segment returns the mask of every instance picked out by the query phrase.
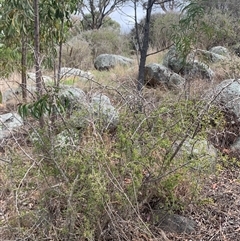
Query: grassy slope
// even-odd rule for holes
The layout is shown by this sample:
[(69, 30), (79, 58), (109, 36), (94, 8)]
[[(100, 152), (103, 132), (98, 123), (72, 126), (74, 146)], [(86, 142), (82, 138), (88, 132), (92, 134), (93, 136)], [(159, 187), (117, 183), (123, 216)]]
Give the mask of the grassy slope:
[[(217, 164), (218, 172), (199, 176), (199, 193), (191, 200), (192, 191), (191, 174), (188, 169), (179, 172), (160, 183), (144, 186), (141, 180), (151, 174), (156, 175), (162, 167), (165, 153), (163, 138), (158, 137), (162, 130), (153, 128), (147, 137), (148, 126), (143, 125), (139, 119), (148, 119), (151, 125), (151, 112), (160, 107), (171, 106), (185, 96), (183, 93), (170, 92), (163, 89), (144, 89), (142, 98), (146, 113), (138, 116), (134, 114), (135, 102), (140, 99), (136, 91), (135, 81), (137, 74), (137, 65), (130, 69), (119, 67), (108, 72), (98, 72), (93, 70), (96, 82), (74, 82), (75, 85), (81, 88), (90, 96), (91, 93), (102, 92), (108, 95), (114, 104), (123, 114), (123, 121), (122, 132), (109, 134), (103, 133), (93, 127), (85, 130), (77, 148), (72, 151), (64, 152), (53, 150), (47, 133), (43, 140), (43, 145), (31, 143), (28, 137), (31, 130), (37, 128), (37, 123), (31, 121), (11, 139), (5, 141), (2, 145), (1, 157), (10, 163), (1, 162), (0, 179), (1, 190), (0, 197), (1, 208), (0, 213), (0, 236), (2, 240), (25, 240), (84, 240), (84, 236), (93, 241), (95, 235), (101, 240), (111, 239), (129, 240), (240, 240), (238, 223), (239, 225), (239, 168), (235, 163), (233, 170), (229, 164), (224, 167), (221, 161)], [(173, 210), (192, 218), (198, 222), (198, 229), (196, 233), (189, 235), (164, 234), (160, 229), (151, 226), (151, 219), (145, 218), (144, 205), (154, 202), (174, 208)], [(217, 79), (211, 84), (196, 80), (191, 83), (190, 97), (195, 99), (201, 97), (206, 88), (210, 88), (223, 79), (239, 76), (239, 63), (235, 61), (227, 65), (219, 65), (211, 66), (217, 71)], [(146, 158), (138, 153), (144, 139), (158, 146), (141, 149), (142, 153), (148, 154)], [(157, 62), (161, 59), (161, 55), (149, 57), (148, 62)], [(162, 127), (169, 131), (168, 138), (175, 134), (162, 123)], [(165, 166), (170, 172), (177, 164), (173, 162), (173, 166)], [(160, 115), (164, 120), (168, 122), (168, 116)], [(14, 82), (20, 76), (14, 75)], [(64, 81), (70, 83), (69, 79)]]

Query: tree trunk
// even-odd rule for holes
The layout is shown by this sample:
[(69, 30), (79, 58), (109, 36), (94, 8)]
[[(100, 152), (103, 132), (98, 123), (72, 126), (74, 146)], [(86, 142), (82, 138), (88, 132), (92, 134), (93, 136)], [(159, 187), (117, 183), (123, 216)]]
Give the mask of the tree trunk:
[[(42, 76), (40, 65), (40, 49), (39, 30), (39, 0), (34, 0), (34, 45), (35, 63), (36, 82), (36, 90), (38, 94), (38, 98), (42, 98), (41, 97), (43, 93), (43, 89)], [(44, 120), (42, 116), (41, 116), (39, 120), (40, 125), (41, 129), (44, 125)]]
[(61, 24), (61, 34), (60, 32), (61, 37), (59, 43), (59, 51), (58, 64), (57, 77), (57, 81), (56, 86), (59, 87), (60, 82), (61, 78), (61, 74), (62, 60), (62, 53), (63, 41), (64, 23), (62, 19)]
[(23, 34), (22, 39), (22, 47), (21, 56), (21, 74), (22, 82), (21, 80), (22, 96), (23, 102), (26, 102), (27, 100), (27, 72), (26, 74), (27, 66), (27, 53), (26, 42), (26, 38)]
[(34, 24), (34, 46), (35, 62), (36, 80), (36, 88), (37, 92), (41, 97), (43, 89), (42, 80), (42, 76), (40, 66), (40, 51), (39, 34), (39, 2), (38, 0), (34, 0), (34, 17), (35, 15)]
[(147, 54), (149, 43), (150, 22), (151, 18), (152, 8), (155, 1), (156, 0), (148, 0), (147, 4), (146, 15), (146, 19), (144, 27), (143, 43), (140, 49), (140, 60), (138, 78), (138, 84), (137, 89), (140, 93), (142, 91), (144, 84), (145, 65), (146, 61)]

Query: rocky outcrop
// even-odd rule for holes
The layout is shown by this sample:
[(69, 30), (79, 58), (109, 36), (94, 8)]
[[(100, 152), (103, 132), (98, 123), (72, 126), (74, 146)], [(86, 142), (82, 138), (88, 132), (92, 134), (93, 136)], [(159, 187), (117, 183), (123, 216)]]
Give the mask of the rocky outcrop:
[(76, 68), (71, 68), (63, 67), (62, 69), (61, 67), (60, 73), (61, 77), (79, 77), (79, 80), (90, 80), (94, 78), (93, 76), (90, 72), (86, 72)]
[(228, 59), (228, 57), (209, 51), (205, 50), (198, 49), (196, 50), (192, 53), (191, 53), (190, 57), (191, 55), (192, 60), (199, 59), (200, 59), (209, 63), (209, 62), (214, 63), (220, 62)]
[(214, 104), (224, 109), (228, 109), (228, 110), (233, 112), (237, 117), (239, 120), (240, 118), (240, 79), (230, 79), (222, 81), (220, 84), (218, 84), (213, 90), (212, 89), (208, 95), (208, 98), (212, 98)]
[(159, 227), (165, 231), (168, 232), (181, 234), (179, 233), (185, 233), (189, 234), (195, 231), (197, 227), (197, 223), (193, 220), (189, 218), (176, 214), (171, 214), (164, 212), (160, 210), (161, 211), (153, 211), (153, 219), (157, 220), (159, 220), (154, 222), (154, 225)]
[(166, 67), (160, 64), (153, 63), (146, 66), (145, 67), (145, 76), (144, 80), (145, 84), (151, 86), (155, 87), (159, 85), (163, 85), (170, 89), (175, 88), (177, 88), (182, 87), (186, 80), (179, 75), (175, 73)]
[(61, 85), (61, 87), (58, 94), (60, 99), (61, 100), (63, 104), (69, 104), (69, 109), (73, 110), (74, 109), (78, 109), (82, 107), (86, 102), (86, 95), (84, 91), (79, 88), (67, 85)]
[(196, 60), (209, 63), (215, 63), (230, 59), (231, 57), (230, 52), (225, 48), (221, 46), (218, 46), (211, 48), (209, 51), (201, 49), (198, 49), (194, 50), (189, 54), (188, 58), (189, 62), (190, 60), (192, 61)]
[(233, 157), (240, 158), (240, 136), (239, 132), (240, 118), (240, 79), (229, 79), (223, 81), (219, 84), (213, 89), (208, 92), (206, 99), (214, 105), (223, 113), (225, 124), (223, 129), (218, 130), (218, 128), (213, 129), (213, 135), (211, 136), (211, 140), (223, 153), (226, 149), (228, 154)]
[(170, 69), (176, 73), (180, 73), (185, 65), (185, 63), (184, 59), (181, 55), (177, 50), (175, 46), (171, 46), (169, 50), (164, 56), (163, 61), (163, 65)]
[[(89, 126), (93, 126), (94, 130), (99, 132), (106, 131), (113, 131), (117, 127), (119, 120), (119, 114), (115, 107), (112, 104), (109, 98), (105, 95), (101, 93), (94, 94), (89, 98), (87, 98), (85, 92), (78, 88), (67, 86), (61, 86), (61, 89), (59, 93), (59, 97), (64, 105), (64, 101), (69, 102), (68, 113), (68, 118), (65, 119), (65, 123), (67, 124), (68, 128), (57, 134), (54, 138), (54, 147), (59, 149), (62, 152), (66, 151), (70, 148), (75, 148), (78, 144), (85, 129)], [(41, 135), (35, 132), (30, 137), (31, 141), (35, 143), (41, 141)]]
[(180, 74), (186, 75), (186, 77), (195, 78), (200, 78), (210, 80), (212, 80), (214, 76), (214, 72), (210, 69), (208, 65), (195, 59), (195, 54), (193, 53), (189, 54), (185, 60), (177, 50), (175, 46), (172, 46), (169, 50), (165, 55), (163, 59), (163, 65), (175, 72), (175, 73)]
[(94, 64), (94, 65), (96, 69), (101, 71), (102, 70), (108, 70), (115, 67), (115, 66), (120, 65), (129, 65), (133, 64), (133, 60), (129, 58), (124, 57), (119, 55), (107, 54), (101, 54), (95, 59)]
[(113, 105), (112, 105), (110, 100), (106, 95), (102, 94), (94, 94), (91, 99), (90, 107), (91, 107), (92, 112), (94, 115), (94, 122), (99, 125), (102, 126), (103, 129), (112, 129), (116, 128), (117, 125), (119, 120), (119, 116), (118, 112)]
[(0, 140), (3, 140), (1, 139), (6, 138), (12, 135), (12, 131), (22, 126), (23, 125), (23, 121), (21, 117), (16, 113), (8, 113), (0, 115)]
[[(22, 87), (20, 86), (18, 87), (13, 87), (6, 90), (2, 93), (2, 103), (5, 103), (13, 101), (21, 102), (22, 94)], [(31, 99), (36, 96), (36, 77), (35, 73), (29, 72), (27, 74), (27, 92), (29, 99)], [(43, 80), (46, 86), (50, 84), (51, 85), (53, 81), (53, 79), (49, 76), (43, 75)], [(43, 91), (45, 91), (44, 89)]]
[[(196, 162), (196, 166), (200, 167), (199, 168), (211, 171), (214, 170), (218, 153), (216, 148), (210, 143), (206, 140), (199, 140), (195, 138), (193, 139), (188, 138), (182, 145), (179, 150), (176, 156), (176, 158), (190, 160), (192, 160), (192, 162)], [(181, 142), (177, 141), (174, 146), (173, 151), (174, 151), (178, 149)]]
[(101, 93), (99, 94), (94, 94), (88, 99), (84, 91), (78, 88), (70, 86), (61, 86), (61, 89), (59, 93), (59, 97), (63, 104), (67, 102), (69, 106), (68, 108), (70, 115), (70, 123), (77, 128), (81, 128), (86, 125), (86, 122), (97, 124), (99, 127), (101, 124), (101, 128), (107, 129), (116, 127), (118, 123), (118, 112), (115, 108), (111, 103), (110, 99), (105, 95)]
[[(35, 86), (36, 82), (36, 74), (31, 72), (28, 72), (27, 75), (27, 80), (28, 84), (32, 85), (33, 83)], [(53, 79), (49, 76), (44, 75), (42, 76), (44, 83), (48, 84), (46, 83), (52, 83), (53, 81)]]
[(214, 76), (214, 73), (208, 65), (196, 60), (187, 63), (183, 69), (183, 75), (191, 79), (197, 78), (209, 80), (209, 81), (213, 80)]
[(209, 51), (218, 55), (224, 56), (228, 58), (230, 57), (230, 51), (226, 48), (222, 46), (214, 46), (216, 47), (212, 47)]

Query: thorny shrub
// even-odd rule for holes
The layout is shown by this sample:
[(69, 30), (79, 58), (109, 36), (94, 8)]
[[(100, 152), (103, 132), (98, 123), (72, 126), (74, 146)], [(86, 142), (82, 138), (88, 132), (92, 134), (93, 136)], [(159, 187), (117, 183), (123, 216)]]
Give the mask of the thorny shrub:
[[(32, 240), (49, 238), (54, 240), (58, 239), (65, 240), (105, 240), (108, 234), (113, 236), (120, 232), (121, 228), (117, 226), (117, 219), (126, 220), (136, 217), (136, 223), (144, 226), (144, 217), (143, 213), (146, 205), (154, 209), (165, 209), (180, 210), (189, 203), (198, 200), (197, 194), (201, 187), (200, 180), (211, 171), (212, 162), (205, 150), (200, 150), (198, 155), (192, 149), (190, 152), (183, 148), (185, 143), (194, 141), (196, 143), (205, 139), (213, 120), (217, 120), (221, 123), (221, 114), (212, 107), (206, 108), (206, 102), (194, 100), (179, 100), (174, 103), (166, 100), (155, 109), (146, 113), (140, 113), (134, 112), (127, 107), (121, 110), (119, 125), (115, 131), (111, 132), (99, 133), (93, 124), (81, 129), (75, 129), (78, 139), (72, 146), (63, 152), (55, 147), (52, 141), (54, 133), (49, 128), (37, 131), (42, 141), (32, 142), (33, 148), (38, 147), (38, 151), (34, 154), (34, 158), (27, 161), (15, 156), (14, 166), (6, 166), (5, 175), (6, 181), (11, 176), (18, 189), (9, 188), (9, 192), (15, 194), (16, 206), (10, 206), (12, 216), (5, 231), (8, 238), (20, 237)], [(11, 235), (6, 232), (10, 229), (12, 230)], [(65, 128), (71, 128), (64, 124)], [(1, 223), (6, 225), (5, 220)], [(36, 142), (38, 146), (34, 146)]]

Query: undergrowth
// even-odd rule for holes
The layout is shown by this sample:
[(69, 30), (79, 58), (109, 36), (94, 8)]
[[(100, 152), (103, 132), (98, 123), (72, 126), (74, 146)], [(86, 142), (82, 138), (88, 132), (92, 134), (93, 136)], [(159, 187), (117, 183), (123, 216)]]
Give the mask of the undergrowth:
[[(154, 220), (145, 220), (147, 204), (148, 209), (174, 211), (181, 212), (189, 203), (201, 201), (199, 195), (203, 179), (216, 169), (216, 155), (208, 146), (206, 141), (209, 130), (217, 120), (219, 128), (223, 122), (222, 114), (211, 106), (207, 106), (203, 101), (179, 99), (175, 102), (166, 100), (156, 108), (142, 113), (135, 112), (127, 105), (121, 109), (119, 123), (116, 129), (109, 131), (102, 132), (102, 128), (96, 122), (79, 129), (71, 129), (67, 117), (64, 123), (59, 122), (58, 130), (68, 129), (70, 136), (62, 146), (55, 146), (56, 128), (53, 132), (50, 125), (41, 130), (34, 127), (34, 131), (38, 133), (34, 140), (28, 139), (30, 145), (29, 156), (15, 155), (12, 159), (11, 165), (5, 165), (1, 182), (7, 182), (6, 199), (12, 204), (8, 207), (12, 216), (5, 220), (1, 221), (4, 237), (11, 239), (43, 240), (48, 238), (54, 240), (106, 240), (108, 236), (132, 239), (119, 223), (135, 220), (135, 225), (142, 227), (142, 231), (152, 235), (146, 222), (154, 222)], [(19, 149), (20, 153), (25, 151)]]

